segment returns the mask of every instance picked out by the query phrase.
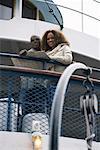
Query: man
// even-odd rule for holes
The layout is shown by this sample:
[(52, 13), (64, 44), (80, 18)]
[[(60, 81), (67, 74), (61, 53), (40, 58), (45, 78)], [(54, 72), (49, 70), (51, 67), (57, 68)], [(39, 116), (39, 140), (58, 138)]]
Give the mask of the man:
[(41, 41), (39, 37), (35, 35), (33, 35), (33, 37), (32, 35), (30, 39), (32, 48), (30, 50), (26, 50), (26, 49), (20, 51), (19, 55), (23, 56), (27, 56), (28, 54), (29, 53), (33, 51), (41, 51)]

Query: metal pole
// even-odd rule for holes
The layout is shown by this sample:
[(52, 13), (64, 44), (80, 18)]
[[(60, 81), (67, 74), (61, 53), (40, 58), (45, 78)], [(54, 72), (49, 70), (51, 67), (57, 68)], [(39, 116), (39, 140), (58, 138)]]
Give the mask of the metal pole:
[(66, 90), (68, 87), (68, 85), (70, 78), (74, 71), (79, 70), (77, 69), (89, 70), (89, 68), (85, 65), (81, 63), (74, 63), (70, 65), (65, 69), (65, 70), (61, 76), (57, 85), (57, 86), (54, 97), (52, 107), (51, 114), (50, 129), (50, 133), (49, 146), (49, 150), (59, 150), (59, 140), (60, 132), (61, 124), (62, 112), (64, 100)]
[(84, 27), (83, 22), (84, 24), (83, 19), (84, 18), (83, 14), (84, 16), (83, 12), (84, 14), (83, 10), (84, 12), (83, 7), (83, 0), (81, 0), (81, 5), (82, 17), (82, 32), (84, 32), (83, 27)]
[(13, 16), (17, 18), (21, 18), (22, 16), (22, 0), (14, 0), (14, 9)]

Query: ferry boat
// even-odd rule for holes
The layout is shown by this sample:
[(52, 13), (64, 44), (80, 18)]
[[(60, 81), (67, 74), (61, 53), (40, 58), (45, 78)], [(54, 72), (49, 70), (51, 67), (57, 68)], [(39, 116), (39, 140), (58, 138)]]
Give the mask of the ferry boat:
[[(63, 24), (63, 17), (58, 5), (51, 0), (11, 0), (7, 1), (0, 1), (0, 72), (0, 149), (3, 150), (43, 150), (67, 150), (100, 150), (100, 110), (99, 106), (100, 100), (100, 52), (100, 39), (85, 33), (68, 28), (65, 28)], [(41, 38), (43, 34), (47, 29), (52, 29), (61, 30), (66, 36), (70, 40), (74, 59), (74, 63), (68, 66), (59, 63), (45, 58), (41, 58), (21, 56), (17, 55), (21, 49), (30, 49), (30, 39), (31, 35), (39, 35)], [(49, 64), (54, 64), (64, 68), (63, 72), (55, 71), (50, 71), (45, 68)], [(72, 8), (66, 7), (67, 10), (73, 11), (85, 16), (92, 17), (83, 12), (73, 10)], [(37, 136), (41, 137), (37, 143), (38, 149), (34, 145), (36, 141), (32, 141), (32, 136)], [(91, 18), (100, 23), (98, 18), (93, 17)], [(38, 65), (34, 69), (34, 63)]]

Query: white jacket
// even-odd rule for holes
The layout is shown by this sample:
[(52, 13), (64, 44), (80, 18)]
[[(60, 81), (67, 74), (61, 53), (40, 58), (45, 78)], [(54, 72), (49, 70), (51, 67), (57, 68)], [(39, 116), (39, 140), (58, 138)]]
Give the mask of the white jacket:
[(69, 46), (63, 43), (61, 44), (60, 44), (55, 48), (51, 51), (46, 52), (48, 56), (52, 59), (64, 64), (66, 64), (66, 65), (71, 63), (72, 61), (72, 54), (71, 50)]

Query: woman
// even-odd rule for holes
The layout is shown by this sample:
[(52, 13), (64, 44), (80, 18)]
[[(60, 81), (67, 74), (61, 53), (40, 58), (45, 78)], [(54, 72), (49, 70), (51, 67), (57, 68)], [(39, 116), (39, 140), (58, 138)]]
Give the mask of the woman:
[(69, 65), (72, 61), (72, 53), (71, 51), (69, 42), (67, 40), (61, 32), (54, 30), (49, 30), (45, 32), (42, 38), (42, 50), (44, 50), (50, 58), (66, 65)]

